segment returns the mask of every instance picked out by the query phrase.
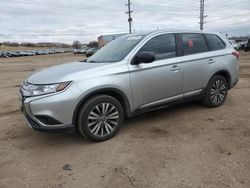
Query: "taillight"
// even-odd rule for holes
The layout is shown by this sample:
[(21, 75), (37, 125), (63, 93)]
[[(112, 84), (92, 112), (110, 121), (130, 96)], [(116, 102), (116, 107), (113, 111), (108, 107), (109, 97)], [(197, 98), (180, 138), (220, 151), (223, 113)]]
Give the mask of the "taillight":
[(239, 59), (240, 53), (238, 51), (234, 51), (233, 53), (232, 51), (232, 55), (233, 55), (238, 59)]

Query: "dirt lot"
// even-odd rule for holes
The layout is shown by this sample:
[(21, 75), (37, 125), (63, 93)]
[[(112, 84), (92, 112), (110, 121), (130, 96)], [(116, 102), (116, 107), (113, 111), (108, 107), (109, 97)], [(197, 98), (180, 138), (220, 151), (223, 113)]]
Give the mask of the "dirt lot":
[(42, 187), (105, 187), (109, 188), (126, 187), (153, 187), (202, 188), (206, 187), (223, 188), (250, 188), (250, 182), (250, 57), (250, 53), (242, 53), (240, 63), (241, 72), (240, 81), (236, 87), (230, 91), (227, 99), (223, 106), (215, 109), (211, 109), (204, 107), (198, 103), (189, 103), (138, 116), (125, 121), (125, 125), (116, 137), (108, 141), (100, 143), (91, 143), (74, 134), (50, 134), (37, 132), (29, 128), (25, 123), (19, 110), (18, 88), (22, 80), (36, 70), (44, 67), (76, 60), (80, 60), (84, 57), (79, 55), (61, 54), (47, 56), (23, 57), (4, 59), (0, 59), (0, 168), (0, 187)]

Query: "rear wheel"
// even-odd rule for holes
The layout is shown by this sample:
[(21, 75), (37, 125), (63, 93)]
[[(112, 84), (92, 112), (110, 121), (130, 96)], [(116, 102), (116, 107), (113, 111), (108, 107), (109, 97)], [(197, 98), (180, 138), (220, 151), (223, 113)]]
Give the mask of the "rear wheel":
[(100, 95), (92, 98), (85, 103), (84, 104), (80, 110), (79, 113), (77, 126), (79, 131), (82, 136), (86, 137), (91, 140), (96, 141), (103, 141), (111, 138), (118, 132), (120, 128), (123, 123), (124, 117), (124, 112), (122, 107), (119, 101), (112, 97), (107, 95)]
[(223, 104), (226, 98), (228, 89), (228, 84), (226, 80), (223, 76), (217, 75), (216, 75), (212, 77), (209, 82), (206, 89), (204, 98), (203, 99), (203, 104), (204, 104), (209, 107), (217, 107)]

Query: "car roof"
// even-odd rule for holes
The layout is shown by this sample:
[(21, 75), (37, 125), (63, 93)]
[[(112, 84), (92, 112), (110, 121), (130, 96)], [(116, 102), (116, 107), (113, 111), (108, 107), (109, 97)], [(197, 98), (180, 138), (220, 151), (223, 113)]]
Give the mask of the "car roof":
[(163, 29), (159, 30), (151, 31), (146, 31), (138, 32), (130, 34), (131, 35), (142, 35), (144, 36), (153, 34), (162, 33), (197, 33), (212, 34), (218, 34), (218, 32), (211, 31), (205, 30), (206, 31), (202, 30), (204, 31), (198, 30), (189, 30), (173, 29)]

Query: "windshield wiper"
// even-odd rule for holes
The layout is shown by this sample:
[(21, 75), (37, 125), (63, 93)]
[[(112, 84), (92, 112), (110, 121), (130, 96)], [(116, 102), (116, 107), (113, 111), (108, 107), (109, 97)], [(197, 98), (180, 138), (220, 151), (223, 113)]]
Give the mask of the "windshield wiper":
[(83, 60), (79, 62), (93, 63), (99, 63), (97, 61), (91, 60), (89, 61), (86, 59)]
[(84, 59), (85, 60), (79, 62), (83, 62), (94, 63), (98, 63), (96, 61), (92, 60), (88, 61), (88, 59)]

